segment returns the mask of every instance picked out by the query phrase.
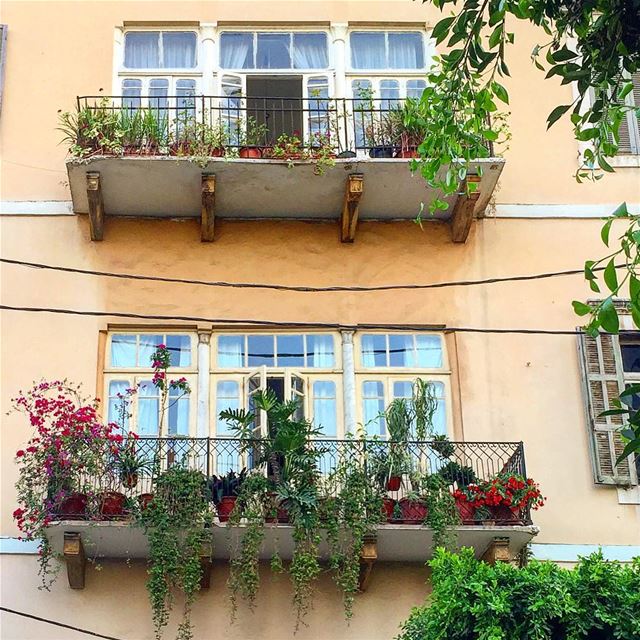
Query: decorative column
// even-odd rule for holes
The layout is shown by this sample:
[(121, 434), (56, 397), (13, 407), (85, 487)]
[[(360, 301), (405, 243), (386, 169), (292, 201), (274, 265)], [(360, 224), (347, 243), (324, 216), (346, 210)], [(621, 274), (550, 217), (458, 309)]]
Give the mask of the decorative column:
[(209, 424), (210, 378), (210, 343), (211, 333), (208, 331), (198, 331), (198, 349), (197, 353), (198, 365), (197, 384), (198, 388), (197, 403), (196, 426), (196, 433), (197, 437), (209, 437), (210, 433)]
[(355, 433), (357, 425), (356, 418), (356, 386), (353, 335), (354, 331), (341, 331), (342, 341), (343, 394), (344, 433)]
[(200, 65), (202, 72), (202, 89), (201, 93), (205, 95), (216, 95), (216, 78), (217, 60), (216, 51), (217, 29), (217, 23), (202, 23), (200, 30), (201, 45), (200, 50)]
[(346, 57), (347, 53), (346, 48), (347, 29), (348, 27), (347, 23), (331, 23), (331, 28), (330, 30), (332, 42), (333, 63), (335, 74), (335, 86), (334, 97), (339, 98), (343, 98), (347, 97), (346, 90)]

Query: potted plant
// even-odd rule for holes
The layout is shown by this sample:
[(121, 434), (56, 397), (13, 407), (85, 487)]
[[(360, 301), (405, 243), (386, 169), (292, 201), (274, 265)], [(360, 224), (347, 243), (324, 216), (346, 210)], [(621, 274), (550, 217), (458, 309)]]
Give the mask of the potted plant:
[(209, 481), (209, 488), (213, 502), (216, 508), (220, 522), (227, 522), (235, 506), (238, 494), (245, 479), (247, 471), (244, 467), (238, 474), (233, 469), (223, 476), (213, 476)]
[(445, 459), (449, 459), (455, 452), (455, 447), (453, 443), (451, 443), (447, 435), (441, 434), (437, 434), (433, 436), (431, 444), (431, 448), (438, 453), (441, 457)]
[(125, 512), (126, 496), (120, 492), (112, 491), (107, 491), (98, 495), (98, 507), (100, 516), (106, 519), (113, 519), (123, 516)]
[(298, 131), (294, 131), (291, 135), (284, 133), (280, 135), (270, 152), (270, 157), (275, 159), (286, 160), (290, 168), (293, 167), (293, 160), (298, 160), (308, 158), (308, 153), (304, 146), (303, 142)]
[(427, 505), (423, 499), (418, 493), (410, 492), (407, 496), (403, 497), (399, 502), (402, 515), (402, 521), (406, 524), (420, 524), (424, 523), (427, 517), (428, 513)]
[(137, 486), (140, 475), (146, 472), (152, 473), (154, 466), (153, 460), (136, 455), (136, 447), (137, 437), (130, 440), (121, 448), (116, 457), (116, 471), (122, 484), (128, 489), (132, 489)]
[(268, 133), (267, 125), (263, 123), (258, 123), (255, 117), (249, 116), (245, 122), (239, 121), (237, 127), (237, 137), (239, 145), (239, 151), (238, 153), (240, 158), (261, 158), (263, 155), (262, 151), (266, 144), (266, 137)]
[(399, 135), (400, 145), (400, 149), (396, 152), (396, 157), (405, 158), (414, 158), (418, 156), (417, 149), (419, 145), (423, 142), (427, 132), (427, 127), (420, 109), (420, 101), (413, 98), (407, 98), (402, 105), (397, 111), (397, 127)]
[(325, 133), (318, 131), (312, 135), (310, 143), (311, 156), (314, 166), (314, 174), (323, 176), (326, 170), (335, 166), (335, 160), (336, 156), (335, 149), (331, 136), (329, 132)]

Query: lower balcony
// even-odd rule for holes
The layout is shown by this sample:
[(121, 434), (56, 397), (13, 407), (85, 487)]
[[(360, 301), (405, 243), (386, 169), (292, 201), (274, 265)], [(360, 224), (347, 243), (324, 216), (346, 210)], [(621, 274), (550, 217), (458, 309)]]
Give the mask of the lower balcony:
[[(424, 562), (433, 555), (435, 530), (431, 525), (429, 510), (434, 500), (444, 500), (451, 507), (447, 528), (454, 545), (474, 548), (477, 557), (513, 559), (538, 532), (531, 519), (530, 502), (478, 506), (463, 497), (499, 481), (508, 487), (526, 478), (523, 443), (421, 442), (396, 442), (356, 439), (352, 440), (313, 440), (304, 445), (315, 452), (317, 467), (313, 482), (313, 509), (317, 509), (319, 528), (323, 529), (323, 507), (340, 503), (345, 487), (357, 473), (377, 510), (368, 537), (369, 569), (374, 561)], [(233, 514), (244, 483), (256, 475), (262, 478), (264, 540), (259, 555), (265, 560), (272, 557), (277, 546), (281, 558), (290, 558), (294, 548), (292, 519), (282, 487), (296, 485), (281, 466), (284, 455), (264, 453), (265, 440), (171, 437), (163, 438), (142, 438), (134, 442), (137, 459), (143, 462), (135, 473), (125, 475), (120, 471), (82, 479), (61, 503), (47, 533), (54, 550), (65, 555), (69, 569), (86, 556), (96, 558), (147, 558), (147, 538), (136, 520), (154, 499), (157, 479), (175, 467), (200, 471), (209, 507), (208, 527), (210, 535), (209, 559), (227, 559), (230, 541), (241, 539), (247, 527), (242, 513)], [(324, 532), (317, 552), (325, 560), (329, 553)]]
[[(414, 220), (443, 194), (427, 185), (423, 177), (410, 171), (409, 162), (416, 156), (421, 133), (403, 125), (403, 110), (409, 101), (372, 99), (298, 98), (196, 95), (192, 96), (79, 97), (76, 119), (69, 125), (66, 139), (76, 157), (66, 162), (74, 212), (90, 216), (92, 240), (103, 239), (105, 216), (122, 216), (201, 219), (201, 240), (213, 241), (215, 218), (333, 220), (339, 223), (342, 242), (353, 242), (358, 220)], [(434, 213), (435, 218), (450, 223), (453, 242), (465, 242), (473, 219), (483, 217), (505, 163), (489, 147), (472, 163), (469, 173), (461, 179), (458, 192), (445, 198), (447, 209)]]

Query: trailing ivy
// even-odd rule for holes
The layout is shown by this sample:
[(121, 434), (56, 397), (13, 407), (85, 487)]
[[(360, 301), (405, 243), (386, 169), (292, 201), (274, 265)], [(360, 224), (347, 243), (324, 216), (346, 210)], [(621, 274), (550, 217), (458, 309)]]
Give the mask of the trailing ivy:
[(476, 560), (472, 549), (464, 549), (457, 555), (438, 549), (431, 563), (433, 590), (427, 605), (414, 608), (408, 620), (403, 625), (398, 640), (580, 640), (636, 640), (640, 635), (640, 557), (628, 565), (605, 561), (600, 551), (582, 559), (574, 570), (563, 569), (550, 562), (530, 561), (523, 569), (503, 562), (492, 566)]
[(178, 627), (177, 640), (190, 640), (193, 636), (190, 618), (191, 607), (200, 588), (201, 571), (200, 556), (202, 544), (212, 538), (206, 526), (208, 520), (209, 502), (206, 491), (206, 479), (201, 472), (174, 465), (156, 479), (154, 499), (140, 512), (139, 523), (144, 529), (149, 542), (149, 563), (147, 587), (151, 605), (156, 638), (161, 638), (163, 628), (167, 625), (174, 600), (172, 591), (175, 587), (183, 592), (185, 601), (182, 621)]

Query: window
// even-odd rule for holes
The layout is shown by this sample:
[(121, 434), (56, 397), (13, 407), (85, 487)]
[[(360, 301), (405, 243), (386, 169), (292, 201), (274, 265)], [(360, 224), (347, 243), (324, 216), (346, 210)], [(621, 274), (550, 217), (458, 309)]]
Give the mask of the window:
[(336, 361), (334, 336), (330, 334), (235, 334), (231, 335), (218, 335), (217, 340), (217, 348), (216, 367), (224, 369), (234, 369), (253, 368), (262, 366), (282, 368), (313, 368), (330, 369), (335, 367)]
[(237, 70), (248, 69), (260, 70), (275, 69), (326, 69), (329, 64), (326, 33), (300, 32), (223, 32), (220, 38), (220, 68)]
[(619, 129), (618, 155), (640, 155), (640, 72), (637, 72), (632, 75), (631, 80), (633, 84), (633, 90), (625, 97), (625, 104), (630, 107), (636, 107), (627, 111), (625, 119), (621, 123)]
[(375, 333), (377, 334), (362, 334), (360, 341), (360, 349), (361, 367), (368, 368), (391, 367), (396, 368), (440, 369), (443, 365), (443, 355), (442, 340), (440, 335), (423, 333), (409, 334), (405, 333), (391, 334)]
[[(195, 435), (195, 400), (197, 384), (193, 346), (196, 341), (193, 335), (186, 333), (155, 333), (113, 332), (108, 336), (107, 365), (105, 372), (105, 390), (107, 419), (128, 428), (134, 428), (140, 436), (154, 437), (159, 435), (161, 425), (163, 435)], [(170, 362), (169, 377), (186, 377), (192, 392), (186, 395), (179, 391), (170, 390), (163, 416), (161, 408), (161, 392), (152, 382), (152, 355), (159, 344), (165, 344), (170, 352)], [(136, 390), (132, 394), (127, 390)]]
[(124, 67), (128, 69), (194, 69), (197, 65), (197, 36), (195, 32), (181, 31), (130, 31), (125, 34), (124, 61)]
[(424, 41), (421, 32), (413, 32), (355, 31), (350, 34), (351, 68), (362, 70), (378, 70), (397, 69), (408, 70), (425, 68)]

